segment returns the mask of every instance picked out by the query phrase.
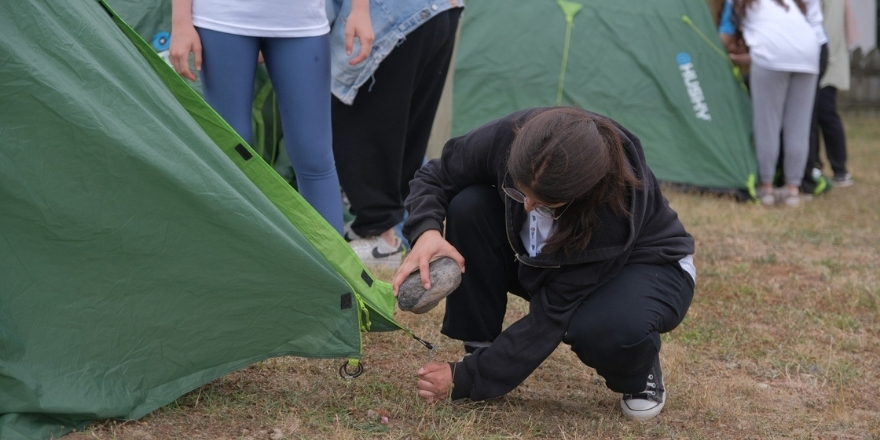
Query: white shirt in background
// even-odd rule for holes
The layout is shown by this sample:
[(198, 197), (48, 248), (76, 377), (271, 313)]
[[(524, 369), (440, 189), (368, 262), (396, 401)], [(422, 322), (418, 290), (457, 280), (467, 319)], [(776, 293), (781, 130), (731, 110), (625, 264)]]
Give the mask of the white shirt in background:
[(260, 37), (290, 38), (319, 36), (328, 33), (330, 28), (326, 13), (325, 0), (193, 0), (192, 11), (192, 18), (194, 26), (215, 31), (237, 35)]
[[(820, 43), (817, 35), (825, 33), (821, 29), (821, 10), (813, 4), (818, 0), (806, 0), (808, 15), (804, 15), (793, 0), (784, 0), (787, 10), (772, 0), (759, 0), (751, 5), (746, 11), (741, 25), (744, 38), (750, 49), (751, 60), (754, 64), (769, 70), (818, 74), (819, 64)], [(819, 31), (808, 21), (808, 17), (819, 20)]]

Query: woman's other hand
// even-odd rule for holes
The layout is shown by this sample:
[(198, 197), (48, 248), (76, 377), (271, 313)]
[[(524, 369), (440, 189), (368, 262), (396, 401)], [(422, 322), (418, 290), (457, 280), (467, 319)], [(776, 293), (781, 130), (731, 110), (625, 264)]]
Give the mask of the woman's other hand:
[(418, 370), (419, 378), (417, 384), (419, 397), (423, 399), (428, 403), (437, 403), (443, 401), (449, 396), (452, 384), (452, 372), (449, 364), (445, 363), (430, 362)]

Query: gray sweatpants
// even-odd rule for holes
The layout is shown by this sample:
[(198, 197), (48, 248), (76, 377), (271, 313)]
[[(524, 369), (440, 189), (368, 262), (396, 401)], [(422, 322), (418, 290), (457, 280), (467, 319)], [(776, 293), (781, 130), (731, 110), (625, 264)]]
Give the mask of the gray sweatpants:
[(780, 132), (784, 133), (783, 146), (784, 150), (783, 169), (786, 184), (800, 186), (804, 175), (809, 149), (810, 126), (816, 89), (817, 74), (769, 70), (752, 64), (751, 68), (750, 85), (753, 109), (753, 121), (756, 153), (760, 182), (769, 183), (773, 181), (780, 152)]

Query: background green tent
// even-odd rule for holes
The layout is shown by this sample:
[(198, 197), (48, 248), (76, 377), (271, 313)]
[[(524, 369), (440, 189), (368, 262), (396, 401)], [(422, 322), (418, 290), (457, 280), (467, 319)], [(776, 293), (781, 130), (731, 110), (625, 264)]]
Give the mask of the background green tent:
[(553, 105), (574, 105), (604, 114), (622, 123), (641, 139), (649, 163), (659, 180), (710, 189), (744, 191), (751, 187), (756, 167), (751, 141), (751, 113), (747, 92), (731, 70), (704, 0), (565, 0), (469, 0), (460, 38), (455, 70), (453, 108), (453, 135), (460, 135), (483, 123), (522, 108)]
[(265, 358), (284, 355), (360, 359), (362, 330), (399, 330), (392, 317), (395, 300), (388, 284), (373, 279), (342, 238), (157, 56), (156, 52), (99, 0), (44, 1), (18, 0), (0, 3), (0, 275), (0, 438), (43, 438), (60, 435), (98, 418), (138, 418), (208, 381)]

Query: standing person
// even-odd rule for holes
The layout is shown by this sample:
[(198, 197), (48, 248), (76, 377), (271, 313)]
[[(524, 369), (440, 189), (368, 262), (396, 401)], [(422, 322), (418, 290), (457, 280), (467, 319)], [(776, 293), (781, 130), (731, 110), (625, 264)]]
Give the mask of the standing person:
[(725, 1), (722, 6), (720, 14), (718, 30), (720, 39), (731, 62), (739, 69), (744, 84), (748, 87), (748, 71), (751, 61), (749, 53), (741, 32), (733, 22), (732, 3), (729, 1)]
[[(409, 181), (423, 163), (431, 130), (451, 60), (459, 20), (463, 7), (462, 0), (372, 0), (370, 8), (376, 36), (375, 48), (365, 63), (353, 67), (341, 53), (339, 45), (334, 45), (333, 70), (333, 144), (340, 180), (355, 217), (345, 234), (352, 248), (364, 262), (370, 265), (396, 268), (401, 263), (404, 247), (394, 228), (404, 217), (403, 202), (409, 192)], [(333, 33), (334, 41), (342, 38), (341, 26), (344, 22), (349, 0), (336, 0), (337, 9), (341, 12), (335, 20)]]
[[(333, 156), (330, 103), (330, 30), (324, 0), (307, 0), (294, 2), (279, 0), (172, 0), (172, 38), (170, 50), (172, 64), (177, 72), (191, 81), (197, 78), (190, 68), (189, 59), (192, 53), (196, 70), (202, 73), (203, 97), (248, 143), (252, 142), (251, 112), (253, 101), (255, 74), (259, 55), (263, 57), (278, 100), (286, 147), (296, 175), (298, 192), (337, 230), (342, 233), (342, 204), (338, 178)], [(345, 50), (351, 53), (355, 37), (361, 41), (360, 51), (351, 62), (361, 62), (369, 55), (373, 38), (367, 0), (353, 0), (350, 18), (346, 27)]]
[(784, 184), (782, 199), (786, 205), (794, 207), (801, 205), (799, 189), (804, 176), (809, 148), (809, 133), (819, 65), (820, 46), (815, 29), (807, 19), (808, 6), (804, 3), (819, 0), (733, 0), (733, 9), (743, 33), (751, 58), (750, 86), (753, 108), (753, 125), (760, 183), (758, 195), (763, 205), (773, 205), (776, 201), (773, 191), (773, 182), (780, 151), (780, 134), (784, 130), (785, 135), (782, 141), (784, 152), (783, 162)]
[(856, 40), (855, 22), (849, 0), (822, 0), (822, 6), (825, 28), (829, 41), (829, 53), (827, 69), (820, 80), (820, 87), (817, 100), (817, 122), (811, 134), (811, 154), (815, 145), (814, 165), (821, 171), (823, 167), (819, 153), (819, 139), (820, 131), (824, 142), (826, 155), (833, 173), (832, 184), (837, 187), (850, 187), (854, 182), (847, 168), (847, 154), (845, 134), (842, 122), (837, 109), (836, 98), (838, 90), (849, 90), (850, 82), (850, 70), (849, 45)]
[[(608, 118), (580, 109), (558, 107), (523, 110), (487, 124), (447, 143), (440, 159), (432, 160), (416, 174), (406, 206), (410, 213), (403, 229), (415, 243), (392, 281), (396, 293), (409, 272), (420, 270), (423, 283), (429, 288), (428, 262), (441, 255), (453, 258), (464, 271), (459, 287), (447, 298), (442, 333), (464, 342), (466, 355), (460, 362), (427, 364), (419, 370), (418, 395), (430, 402), (451, 398), (487, 399), (504, 395), (525, 380), (562, 342), (568, 344), (582, 362), (604, 376), (607, 387), (621, 395), (621, 411), (629, 418), (643, 420), (656, 416), (666, 403), (666, 392), (660, 360), (661, 334), (672, 330), (682, 321), (693, 298), (695, 274), (693, 262), (694, 242), (661, 192), (658, 182), (646, 163), (640, 142), (634, 135)], [(502, 331), (508, 292), (530, 301), (529, 314)]]
[(804, 179), (801, 185), (801, 191), (807, 194), (819, 194), (827, 189), (826, 181), (819, 171), (817, 174), (817, 166), (821, 169), (819, 157), (818, 131), (820, 79), (825, 74), (829, 59), (828, 37), (824, 27), (824, 15), (819, 0), (804, 2), (807, 9), (805, 16), (816, 34), (817, 41), (820, 45), (820, 51), (818, 75), (815, 86), (816, 90), (814, 97), (813, 107), (810, 131), (808, 157), (805, 169)]

